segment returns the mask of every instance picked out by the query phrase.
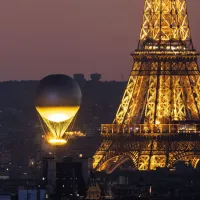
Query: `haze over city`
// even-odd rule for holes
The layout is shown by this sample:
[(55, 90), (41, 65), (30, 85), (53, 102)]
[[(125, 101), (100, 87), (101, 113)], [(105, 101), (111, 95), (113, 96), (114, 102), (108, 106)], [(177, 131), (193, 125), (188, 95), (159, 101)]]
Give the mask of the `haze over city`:
[[(132, 66), (132, 61), (129, 55), (137, 46), (142, 18), (144, 1), (138, 0), (63, 0), (58, 1), (52, 0), (20, 0), (16, 1), (12, 0), (2, 0), (0, 4), (0, 20), (1, 24), (0, 41), (1, 46), (0, 51), (0, 64), (1, 68), (0, 81), (11, 80), (17, 80), (40, 79), (48, 74), (55, 73), (63, 73), (71, 75), (74, 73), (83, 73), (87, 75), (96, 72), (103, 73), (103, 80), (127, 80), (130, 71)], [(200, 33), (199, 25), (200, 17), (199, 11), (200, 1), (196, 0), (188, 0), (188, 7), (191, 30), (194, 44), (197, 50), (200, 50), (200, 41), (198, 37)]]
[(200, 0), (13, 0), (0, 0), (0, 65), (1, 69), (0, 82), (0, 200), (81, 200), (85, 199), (98, 200), (183, 200), (187, 199), (200, 200), (200, 69), (198, 63), (200, 52)]

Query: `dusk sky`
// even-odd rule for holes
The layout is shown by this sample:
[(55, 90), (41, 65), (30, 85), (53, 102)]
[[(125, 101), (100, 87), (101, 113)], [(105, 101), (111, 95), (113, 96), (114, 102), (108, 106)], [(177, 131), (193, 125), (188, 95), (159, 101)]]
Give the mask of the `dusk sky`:
[[(129, 74), (132, 66), (132, 61), (129, 55), (136, 48), (139, 36), (142, 17), (144, 0), (1, 0), (0, 5), (0, 23), (1, 27), (0, 36), (0, 81), (11, 80), (17, 80), (40, 79), (49, 74), (56, 73), (62, 73), (70, 75), (74, 73), (84, 73), (88, 79), (89, 74), (97, 72), (103, 74), (103, 80), (121, 80), (123, 75), (124, 80), (127, 80)], [(196, 49), (200, 51), (200, 0), (188, 0), (188, 8), (190, 24), (194, 44)]]

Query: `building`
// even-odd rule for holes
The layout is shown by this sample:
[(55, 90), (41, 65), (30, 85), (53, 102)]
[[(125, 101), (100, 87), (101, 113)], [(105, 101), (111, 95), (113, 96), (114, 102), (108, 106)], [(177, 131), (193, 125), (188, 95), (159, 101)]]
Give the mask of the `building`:
[(97, 182), (96, 178), (93, 172), (91, 170), (90, 175), (88, 183), (89, 182), (87, 193), (86, 199), (99, 200), (101, 199), (101, 191), (100, 187)]
[(0, 192), (0, 200), (12, 200), (11, 195), (12, 194), (6, 194), (2, 193), (2, 195)]
[(83, 171), (89, 172), (88, 171), (88, 169), (86, 169), (86, 163), (84, 163), (81, 159), (76, 161), (71, 159), (72, 158), (65, 158), (63, 162), (59, 163), (56, 164), (56, 193), (57, 195), (69, 197), (74, 198), (82, 196), (85, 196), (86, 187), (87, 183), (85, 179), (84, 180), (84, 175)]
[(81, 86), (83, 86), (86, 82), (84, 75), (85, 74), (74, 74), (73, 76), (75, 81)]
[(46, 191), (42, 189), (43, 190), (37, 189), (30, 189), (30, 190), (22, 188), (19, 188), (18, 193), (18, 199), (21, 200), (42, 200), (46, 199)]
[(98, 73), (95, 73), (90, 75), (91, 79), (91, 80), (95, 82), (100, 81), (100, 80), (102, 76), (102, 75)]
[[(56, 179), (56, 162), (54, 157), (53, 156), (51, 157), (45, 157), (43, 158), (42, 171), (42, 177), (41, 177), (42, 179), (48, 187), (50, 190), (50, 186), (51, 187), (53, 191), (53, 186), (55, 189)], [(51, 193), (54, 191), (49, 192)]]

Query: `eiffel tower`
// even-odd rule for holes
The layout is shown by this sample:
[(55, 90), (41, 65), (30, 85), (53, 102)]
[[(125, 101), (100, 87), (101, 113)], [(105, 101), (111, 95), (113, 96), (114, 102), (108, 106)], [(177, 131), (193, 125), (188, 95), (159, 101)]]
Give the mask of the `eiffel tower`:
[(110, 174), (119, 166), (130, 159), (137, 170), (154, 170), (165, 167), (171, 168), (178, 161), (183, 161), (191, 164), (195, 169), (200, 159), (200, 72), (198, 68), (197, 59), (199, 55), (194, 48), (189, 27), (188, 16), (186, 4), (186, 0), (145, 0), (142, 26), (138, 46), (134, 53), (131, 54), (133, 61), (133, 67), (122, 100), (112, 124), (101, 124), (102, 143), (93, 157), (93, 168), (98, 171), (105, 171)]

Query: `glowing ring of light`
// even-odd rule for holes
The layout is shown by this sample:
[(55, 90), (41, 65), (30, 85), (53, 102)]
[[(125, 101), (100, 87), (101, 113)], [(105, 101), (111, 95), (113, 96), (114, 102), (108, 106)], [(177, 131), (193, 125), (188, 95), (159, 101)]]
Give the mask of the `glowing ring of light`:
[(57, 139), (49, 139), (48, 142), (53, 145), (65, 145), (67, 142), (67, 140), (59, 138)]

